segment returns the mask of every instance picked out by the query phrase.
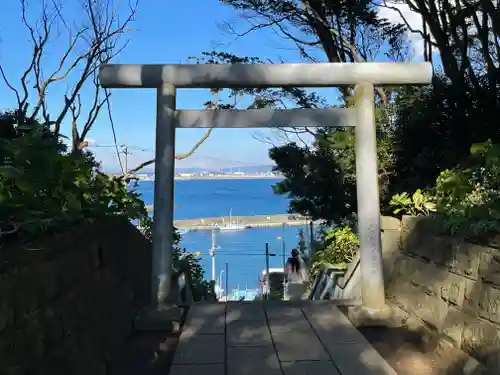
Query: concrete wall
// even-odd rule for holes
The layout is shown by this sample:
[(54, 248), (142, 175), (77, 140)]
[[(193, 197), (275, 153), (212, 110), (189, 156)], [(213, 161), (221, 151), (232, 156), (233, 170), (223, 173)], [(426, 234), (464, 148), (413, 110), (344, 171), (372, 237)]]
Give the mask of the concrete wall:
[(115, 218), (99, 221), (57, 236), (52, 236), (29, 246), (15, 246), (0, 250), (0, 374), (105, 374), (108, 362), (132, 330), (132, 322), (141, 307), (147, 304), (150, 294), (150, 274), (151, 254), (150, 243), (126, 220)]
[(451, 343), (482, 363), (494, 374), (500, 374), (500, 252), (495, 245), (479, 245), (440, 234), (438, 225), (428, 218), (403, 217), (398, 230), (391, 229), (383, 232), (383, 244), (386, 275), (386, 292), (388, 300), (408, 315), (406, 319), (413, 319), (441, 340)]

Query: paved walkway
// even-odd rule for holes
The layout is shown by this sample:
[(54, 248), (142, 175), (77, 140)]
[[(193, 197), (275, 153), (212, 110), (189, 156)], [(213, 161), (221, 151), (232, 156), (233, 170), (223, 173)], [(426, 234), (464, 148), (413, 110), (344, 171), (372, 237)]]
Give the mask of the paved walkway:
[(237, 302), (225, 304), (203, 304), (195, 305), (190, 309), (171, 368), (170, 375), (360, 375), (397, 375), (396, 373), (341, 312), (336, 306), (327, 303), (315, 304), (292, 305), (286, 302), (267, 303), (255, 302)]

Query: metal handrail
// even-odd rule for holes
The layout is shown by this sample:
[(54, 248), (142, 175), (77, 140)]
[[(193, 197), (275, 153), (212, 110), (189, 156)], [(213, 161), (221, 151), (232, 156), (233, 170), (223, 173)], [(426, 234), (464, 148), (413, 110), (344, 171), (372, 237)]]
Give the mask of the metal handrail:
[(325, 300), (328, 293), (332, 294), (333, 291), (337, 285), (337, 280), (345, 275), (345, 270), (330, 264), (325, 263), (320, 266), (320, 271), (316, 276), (312, 287), (308, 297), (309, 300)]
[[(187, 264), (181, 266), (178, 272), (174, 276), (177, 282), (177, 288), (179, 292), (178, 301), (176, 301), (177, 305), (187, 307), (191, 305), (196, 302), (193, 295), (191, 270)], [(207, 300), (212, 298), (216, 301), (216, 296), (215, 292), (212, 287), (212, 289), (207, 291), (207, 293), (203, 296)], [(185, 253), (180, 256), (179, 261), (183, 261), (189, 254)]]

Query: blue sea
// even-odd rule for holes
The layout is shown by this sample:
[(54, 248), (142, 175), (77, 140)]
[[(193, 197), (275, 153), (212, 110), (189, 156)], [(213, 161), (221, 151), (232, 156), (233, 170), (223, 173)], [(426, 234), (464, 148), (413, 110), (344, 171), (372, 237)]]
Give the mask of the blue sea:
[[(288, 198), (273, 194), (272, 185), (279, 181), (270, 179), (237, 179), (233, 180), (175, 180), (175, 211), (174, 216), (175, 220), (228, 216), (231, 209), (233, 217), (241, 216), (283, 214), (287, 212), (288, 206)], [(298, 232), (301, 227), (296, 227), (252, 229), (232, 232), (216, 232), (216, 245), (221, 247), (216, 252), (216, 274), (217, 280), (228, 263), (228, 282), (230, 294), (233, 289), (254, 289), (259, 287), (259, 275), (265, 267), (265, 243), (269, 244), (270, 253), (276, 253), (270, 259), (270, 268), (283, 267), (283, 260), (282, 255), (283, 243), (279, 237), (284, 238), (285, 251), (288, 255), (292, 247), (296, 247), (298, 242)], [(200, 251), (206, 279), (211, 279), (211, 258), (208, 254), (211, 244), (211, 231), (200, 231), (198, 232), (189, 232), (183, 235), (181, 245), (190, 252)], [(138, 191), (147, 205), (153, 205), (154, 183), (149, 181), (139, 182)], [(222, 274), (222, 284), (225, 285), (226, 274)]]

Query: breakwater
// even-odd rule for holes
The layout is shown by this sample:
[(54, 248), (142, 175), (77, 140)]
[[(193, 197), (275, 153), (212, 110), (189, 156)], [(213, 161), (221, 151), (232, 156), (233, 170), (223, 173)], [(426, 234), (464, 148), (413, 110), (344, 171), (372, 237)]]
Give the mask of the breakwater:
[(187, 229), (192, 231), (197, 230), (210, 230), (222, 226), (230, 224), (236, 224), (244, 226), (246, 228), (264, 228), (286, 226), (299, 226), (308, 224), (308, 219), (299, 215), (289, 214), (281, 214), (277, 215), (244, 216), (233, 217), (230, 222), (228, 217), (220, 217), (202, 218), (182, 220), (175, 220), (174, 225), (180, 229)]
[(228, 217), (214, 217), (178, 220), (174, 220), (174, 225), (178, 228), (192, 231), (201, 230), (208, 230), (215, 229), (228, 224), (237, 224), (246, 228), (265, 228), (287, 226), (304, 226), (309, 223), (309, 219), (300, 215), (292, 214), (279, 214), (275, 215), (240, 216), (233, 216), (230, 221)]

